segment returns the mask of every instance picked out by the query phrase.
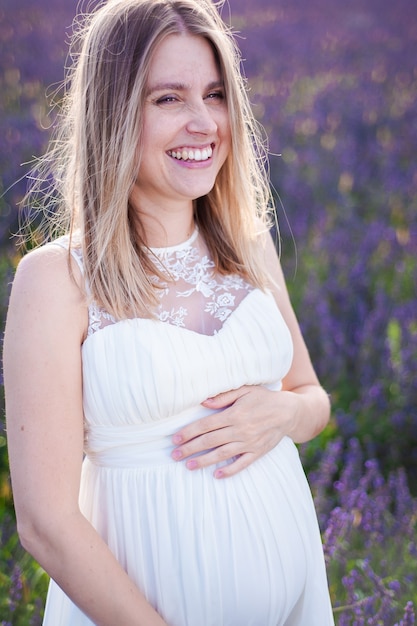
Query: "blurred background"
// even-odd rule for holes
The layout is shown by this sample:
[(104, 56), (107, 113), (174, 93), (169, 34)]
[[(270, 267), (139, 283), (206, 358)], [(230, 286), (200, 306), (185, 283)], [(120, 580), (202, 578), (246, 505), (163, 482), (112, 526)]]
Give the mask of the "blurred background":
[[(331, 424), (317, 440), (300, 448), (316, 501), (322, 530), (336, 623), (340, 625), (383, 624), (389, 626), (414, 624), (414, 608), (417, 604), (417, 295), (417, 5), (415, 0), (348, 0), (230, 0), (221, 8), (225, 21), (233, 26), (244, 59), (243, 66), (255, 114), (269, 137), (271, 181), (276, 199), (281, 241), (281, 258), (292, 299), (319, 377), (332, 398), (333, 410)], [(78, 8), (85, 10), (94, 2), (78, 4), (72, 0), (0, 0), (0, 316), (3, 325), (9, 289), (19, 252), (10, 235), (18, 228), (18, 205), (25, 191), (29, 162), (44, 151), (54, 117), (50, 110), (52, 96), (58, 102), (72, 20)], [(7, 448), (2, 409), (0, 425), (0, 625), (39, 624), (47, 578), (22, 550), (16, 537), (7, 462)]]

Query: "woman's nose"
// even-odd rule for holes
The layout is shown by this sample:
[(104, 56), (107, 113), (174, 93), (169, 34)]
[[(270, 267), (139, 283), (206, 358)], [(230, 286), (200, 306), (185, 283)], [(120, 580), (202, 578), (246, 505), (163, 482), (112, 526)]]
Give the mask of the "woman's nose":
[(189, 119), (187, 123), (187, 131), (194, 134), (198, 133), (208, 135), (215, 133), (218, 127), (212, 111), (210, 109), (208, 105), (207, 106), (204, 101), (190, 107), (189, 115)]

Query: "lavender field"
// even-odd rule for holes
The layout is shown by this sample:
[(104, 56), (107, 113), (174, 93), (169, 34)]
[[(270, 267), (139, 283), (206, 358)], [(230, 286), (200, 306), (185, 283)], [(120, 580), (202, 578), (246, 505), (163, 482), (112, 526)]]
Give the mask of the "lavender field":
[[(409, 626), (414, 623), (417, 604), (417, 71), (417, 5), (415, 0), (348, 0), (229, 0), (222, 13), (236, 30), (255, 113), (269, 137), (271, 180), (275, 192), (282, 245), (282, 260), (292, 298), (319, 376), (333, 399), (332, 423), (317, 440), (300, 448), (315, 497), (322, 532), (336, 624), (340, 626)], [(2, 0), (0, 7), (0, 151), (0, 234), (1, 316), (3, 321), (8, 288), (18, 254), (9, 236), (17, 227), (17, 204), (25, 190), (25, 182), (19, 180), (29, 168), (19, 165), (42, 153), (54, 115), (48, 115), (48, 100), (58, 89), (66, 56), (65, 42), (77, 4), (76, 0), (53, 0), (53, 9), (47, 0)], [(20, 548), (15, 531), (8, 476), (6, 438), (0, 420), (0, 626), (39, 625), (47, 580), (45, 575)]]

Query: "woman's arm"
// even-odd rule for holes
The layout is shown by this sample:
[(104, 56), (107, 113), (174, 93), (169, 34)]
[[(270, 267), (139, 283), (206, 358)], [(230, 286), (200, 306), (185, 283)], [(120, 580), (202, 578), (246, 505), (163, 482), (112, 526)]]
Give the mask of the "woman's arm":
[[(281, 268), (272, 239), (268, 234), (265, 252), (265, 262), (273, 282), (272, 290), (280, 310), (292, 336), (294, 354), (291, 367), (283, 382), (282, 391), (271, 391), (261, 386), (247, 386), (220, 394), (205, 401), (204, 406), (223, 410), (203, 418), (180, 430), (173, 438), (173, 443), (177, 446), (173, 452), (173, 459), (185, 461), (188, 469), (196, 469), (230, 459), (236, 455), (238, 459), (216, 471), (214, 476), (221, 478), (233, 475), (275, 447), (284, 436), (289, 436), (296, 442), (304, 442), (313, 438), (323, 430), (330, 417), (330, 405), (328, 396), (320, 385), (313, 367), (290, 300)], [(205, 450), (211, 451), (192, 459), (187, 457)]]
[(266, 244), (266, 264), (273, 281), (272, 290), (279, 308), (291, 333), (294, 349), (293, 359), (290, 370), (283, 380), (283, 391), (289, 392), (287, 396), (290, 404), (291, 420), (287, 434), (297, 443), (306, 442), (318, 435), (327, 424), (330, 416), (330, 403), (328, 395), (321, 386), (310, 359), (308, 351), (292, 306), (279, 260), (271, 237), (268, 236)]
[[(148, 603), (114, 557), (105, 543), (79, 510), (78, 502), (83, 448), (83, 428), (81, 350), (87, 324), (87, 309), (81, 291), (70, 276), (66, 251), (54, 246), (40, 249), (27, 255), (21, 262), (16, 273), (9, 305), (4, 344), (4, 369), (8, 447), (18, 530), (23, 545), (95, 624), (102, 626), (124, 625), (129, 626), (162, 626), (166, 624)], [(72, 271), (79, 276), (78, 267)]]

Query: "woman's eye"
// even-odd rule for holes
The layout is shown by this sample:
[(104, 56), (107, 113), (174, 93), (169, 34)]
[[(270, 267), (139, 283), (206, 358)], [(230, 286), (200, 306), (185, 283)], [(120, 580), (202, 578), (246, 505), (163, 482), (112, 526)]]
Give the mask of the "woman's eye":
[(223, 91), (214, 91), (216, 92), (211, 92), (207, 95), (207, 99), (212, 100), (222, 100), (224, 99), (224, 95)]
[(168, 104), (173, 102), (177, 102), (179, 100), (174, 96), (170, 96), (164, 96), (156, 100), (156, 104)]
[[(164, 95), (154, 100), (154, 103), (158, 105), (167, 105), (179, 103), (181, 102), (181, 97), (174, 95)], [(224, 92), (221, 90), (215, 90), (217, 91), (210, 92), (206, 95), (204, 99), (208, 101), (218, 102), (222, 102), (225, 98)]]

